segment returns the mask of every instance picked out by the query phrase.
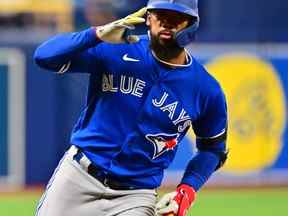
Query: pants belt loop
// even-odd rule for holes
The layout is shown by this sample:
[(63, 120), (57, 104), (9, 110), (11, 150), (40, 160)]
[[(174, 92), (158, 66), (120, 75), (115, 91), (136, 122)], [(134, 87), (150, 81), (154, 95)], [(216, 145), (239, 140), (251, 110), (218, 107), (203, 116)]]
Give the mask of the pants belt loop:
[(81, 152), (82, 156), (79, 162), (79, 163), (83, 169), (87, 172), (88, 172), (88, 168), (91, 164), (91, 161), (82, 153)]
[(72, 146), (68, 149), (68, 155), (73, 158), (78, 152), (79, 149), (74, 145), (70, 145)]

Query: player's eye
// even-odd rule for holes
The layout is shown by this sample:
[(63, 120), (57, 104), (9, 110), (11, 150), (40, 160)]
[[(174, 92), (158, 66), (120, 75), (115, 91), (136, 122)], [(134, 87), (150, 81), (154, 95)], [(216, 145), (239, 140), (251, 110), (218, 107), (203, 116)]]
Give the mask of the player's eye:
[(172, 25), (177, 25), (181, 24), (186, 21), (190, 22), (191, 18), (187, 16), (180, 13), (175, 12), (167, 10), (153, 10), (152, 14), (156, 17), (156, 19), (160, 21), (161, 22), (166, 22)]

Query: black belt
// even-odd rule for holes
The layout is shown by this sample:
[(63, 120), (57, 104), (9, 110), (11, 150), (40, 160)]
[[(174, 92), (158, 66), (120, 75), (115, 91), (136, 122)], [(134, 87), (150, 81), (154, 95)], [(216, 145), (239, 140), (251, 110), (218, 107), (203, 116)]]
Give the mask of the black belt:
[[(115, 190), (131, 190), (138, 189), (132, 186), (122, 185), (124, 184), (116, 181), (110, 176), (98, 167), (92, 164), (90, 160), (90, 163), (85, 169), (89, 175), (90, 175), (99, 181), (105, 186)], [(86, 165), (81, 162), (81, 160), (85, 157), (87, 158), (83, 152), (78, 148), (77, 152), (74, 156), (73, 159), (79, 163), (82, 167)]]

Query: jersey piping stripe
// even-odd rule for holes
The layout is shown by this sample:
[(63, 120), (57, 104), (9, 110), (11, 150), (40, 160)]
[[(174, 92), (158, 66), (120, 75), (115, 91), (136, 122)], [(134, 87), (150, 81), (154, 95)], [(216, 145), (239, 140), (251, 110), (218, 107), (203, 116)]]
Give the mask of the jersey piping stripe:
[(50, 187), (51, 187), (56, 175), (60, 168), (60, 167), (64, 160), (67, 154), (67, 152), (66, 152), (60, 161), (58, 165), (54, 171), (54, 172), (47, 185), (44, 193), (41, 198), (37, 207), (35, 216), (38, 216), (41, 208), (45, 200)]
[(207, 138), (196, 137), (197, 142), (199, 142), (204, 145), (213, 145), (217, 143), (225, 141), (223, 142), (225, 142), (227, 138), (227, 129), (225, 129), (225, 130), (216, 136), (211, 137)]
[(210, 139), (217, 138), (217, 137), (222, 135), (226, 132), (226, 128), (224, 128), (221, 132), (213, 136), (209, 137), (203, 137), (197, 136), (197, 138), (202, 139)]
[(71, 61), (67, 62), (69, 63), (63, 65), (59, 71), (56, 73), (61, 74), (62, 74), (66, 72), (70, 67), (71, 63)]

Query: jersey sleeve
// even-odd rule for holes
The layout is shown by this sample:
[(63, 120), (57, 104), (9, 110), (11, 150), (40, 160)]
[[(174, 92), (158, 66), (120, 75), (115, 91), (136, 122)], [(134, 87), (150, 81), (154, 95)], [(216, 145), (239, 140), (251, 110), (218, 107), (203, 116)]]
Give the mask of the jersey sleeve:
[(224, 94), (221, 91), (211, 96), (205, 100), (202, 106), (202, 110), (200, 118), (192, 123), (193, 128), (196, 135), (196, 144), (198, 151), (194, 157), (190, 161), (187, 166), (183, 177), (181, 183), (187, 184), (193, 187), (197, 191), (202, 187), (212, 174), (216, 170), (223, 165), (227, 157), (226, 146), (227, 120), (227, 111), (226, 102)]
[(55, 36), (42, 44), (37, 48), (34, 54), (34, 59), (37, 64), (42, 68), (60, 73), (69, 72), (91, 73), (91, 70), (97, 68), (97, 66), (100, 66), (101, 60), (101, 55), (99, 49), (99, 45), (101, 42), (96, 36), (95, 28), (90, 28), (80, 32), (66, 33)]
[(227, 131), (227, 109), (226, 100), (224, 95), (222, 91), (217, 92), (219, 93), (213, 95), (209, 97), (203, 102), (202, 106), (202, 110), (200, 116), (201, 117), (192, 123), (192, 124), (196, 137), (196, 145), (199, 151), (200, 150), (225, 151), (225, 143)]

